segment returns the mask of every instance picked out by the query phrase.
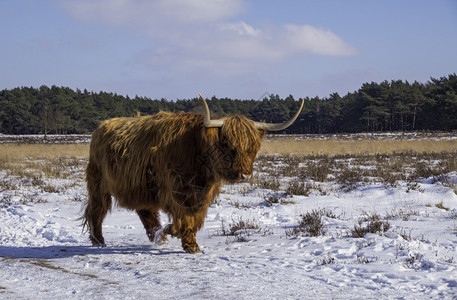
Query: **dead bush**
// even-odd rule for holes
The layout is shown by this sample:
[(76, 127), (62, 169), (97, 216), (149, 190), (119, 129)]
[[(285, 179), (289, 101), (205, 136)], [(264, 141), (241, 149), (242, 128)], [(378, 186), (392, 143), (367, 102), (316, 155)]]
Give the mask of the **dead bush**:
[(390, 227), (390, 223), (387, 221), (381, 220), (381, 217), (376, 213), (369, 214), (365, 213), (365, 216), (359, 219), (358, 224), (359, 225), (355, 225), (351, 232), (352, 237), (356, 238), (360, 238), (364, 237), (368, 233), (374, 233), (381, 234), (387, 231)]
[(317, 209), (300, 215), (299, 225), (291, 230), (286, 231), (286, 236), (290, 237), (299, 236), (299, 235), (304, 236), (309, 236), (314, 237), (321, 236), (326, 234), (325, 225), (322, 218), (325, 216), (331, 218), (336, 218), (333, 212), (326, 209)]

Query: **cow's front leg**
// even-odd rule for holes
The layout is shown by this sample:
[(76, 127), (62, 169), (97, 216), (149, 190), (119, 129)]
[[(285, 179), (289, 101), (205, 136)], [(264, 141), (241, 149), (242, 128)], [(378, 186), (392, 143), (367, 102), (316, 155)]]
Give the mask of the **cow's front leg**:
[(182, 237), (181, 236), (182, 246), (185, 252), (193, 254), (201, 252), (199, 247), (196, 241), (196, 231), (190, 228), (189, 228), (183, 232), (183, 236)]
[(166, 225), (163, 231), (164, 234), (168, 234), (181, 239), (183, 250), (188, 253), (192, 253), (192, 254), (201, 252), (199, 247), (196, 241), (196, 236), (197, 230), (195, 227), (195, 219), (192, 217), (183, 217), (185, 218), (173, 220), (173, 223)]

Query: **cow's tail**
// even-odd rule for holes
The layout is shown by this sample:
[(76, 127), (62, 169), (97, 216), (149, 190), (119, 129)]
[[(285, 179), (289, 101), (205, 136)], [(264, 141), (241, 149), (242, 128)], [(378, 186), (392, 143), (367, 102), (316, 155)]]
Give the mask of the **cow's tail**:
[(86, 201), (83, 205), (81, 211), (84, 210), (84, 211), (80, 217), (76, 219), (78, 220), (76, 221), (81, 221), (82, 232), (85, 233), (89, 231), (91, 226), (90, 226), (89, 222), (88, 211), (88, 201)]

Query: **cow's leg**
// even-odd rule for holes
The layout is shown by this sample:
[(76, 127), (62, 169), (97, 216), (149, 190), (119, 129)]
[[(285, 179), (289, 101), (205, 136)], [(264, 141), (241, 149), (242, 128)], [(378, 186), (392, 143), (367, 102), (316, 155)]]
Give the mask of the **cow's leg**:
[(159, 212), (156, 210), (148, 210), (144, 209), (142, 210), (138, 210), (136, 211), (146, 231), (148, 237), (151, 242), (155, 242), (161, 244), (167, 242), (167, 239), (163, 231), (161, 231), (162, 227), (160, 221)]
[(196, 235), (197, 231), (190, 227), (183, 229), (181, 240), (182, 242), (182, 246), (185, 252), (194, 254), (195, 253), (199, 253), (200, 249), (196, 241)]
[(183, 250), (189, 253), (197, 253), (201, 252), (201, 251), (196, 241), (196, 234), (203, 226), (209, 205), (207, 206), (203, 206), (201, 210), (191, 216), (185, 217), (181, 227), (182, 231), (182, 238), (181, 236)]
[[(84, 220), (84, 225), (88, 227), (91, 241), (93, 245), (104, 246), (104, 240), (102, 232), (102, 224), (105, 217), (108, 211), (111, 207), (111, 196), (108, 194), (102, 196), (96, 195), (89, 195), (89, 200), (85, 210), (83, 218)], [(103, 200), (98, 200), (103, 197)]]
[(88, 200), (83, 217), (83, 225), (88, 227), (90, 235), (90, 239), (93, 245), (103, 246), (105, 245), (102, 233), (102, 224), (107, 213), (111, 208), (112, 200), (110, 194), (103, 192), (101, 181), (101, 176), (99, 170), (91, 163), (89, 163), (86, 175), (89, 199)]
[(199, 253), (200, 249), (196, 241), (196, 236), (197, 232), (203, 224), (204, 218), (205, 213), (202, 219), (200, 214), (197, 214), (193, 216), (187, 216), (175, 219), (174, 219), (172, 224), (167, 225), (164, 229), (164, 234), (169, 234), (173, 236), (181, 239), (182, 245), (185, 252), (190, 253)]
[(111, 195), (107, 194), (104, 194), (100, 197), (103, 199), (100, 206), (93, 206), (89, 208), (92, 211), (89, 213), (90, 219), (88, 223), (90, 230), (90, 239), (93, 245), (100, 246), (105, 246), (104, 238), (102, 232), (102, 225), (103, 221), (107, 214), (107, 213), (111, 208)]

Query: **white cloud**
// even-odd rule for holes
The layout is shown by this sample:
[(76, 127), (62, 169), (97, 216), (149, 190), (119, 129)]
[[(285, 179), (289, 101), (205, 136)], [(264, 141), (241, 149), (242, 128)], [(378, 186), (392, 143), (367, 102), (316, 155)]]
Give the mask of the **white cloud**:
[(357, 50), (352, 46), (330, 31), (321, 29), (308, 25), (299, 25), (290, 24), (283, 26), (282, 30), (285, 41), (284, 41), (288, 46), (291, 52), (308, 52), (321, 55), (331, 55), (340, 56), (353, 55), (357, 54)]
[(242, 21), (235, 23), (230, 23), (224, 24), (220, 27), (222, 31), (231, 31), (236, 33), (241, 36), (245, 36), (258, 37), (262, 34), (262, 30), (256, 29)]
[(144, 62), (154, 68), (174, 69), (178, 71), (191, 72), (199, 71), (216, 72), (220, 69), (236, 74), (275, 62), (303, 55), (318, 55), (345, 56), (357, 54), (357, 50), (331, 31), (317, 28), (310, 25), (302, 25), (290, 24), (282, 26), (272, 26), (265, 28), (257, 28), (243, 21), (235, 21), (248, 6), (243, 0), (97, 0), (67, 0), (63, 5), (75, 18), (86, 21), (100, 22), (113, 26), (126, 27), (153, 40), (157, 48), (148, 50), (141, 49), (136, 60)]
[(243, 59), (264, 60), (272, 60), (276, 61), (297, 55), (310, 54), (336, 56), (348, 56), (357, 54), (357, 50), (335, 34), (328, 30), (321, 29), (308, 25), (299, 25), (289, 24), (279, 27), (270, 27), (266, 30), (257, 29), (243, 22), (225, 24), (220, 27), (225, 38), (218, 49), (228, 57)]

